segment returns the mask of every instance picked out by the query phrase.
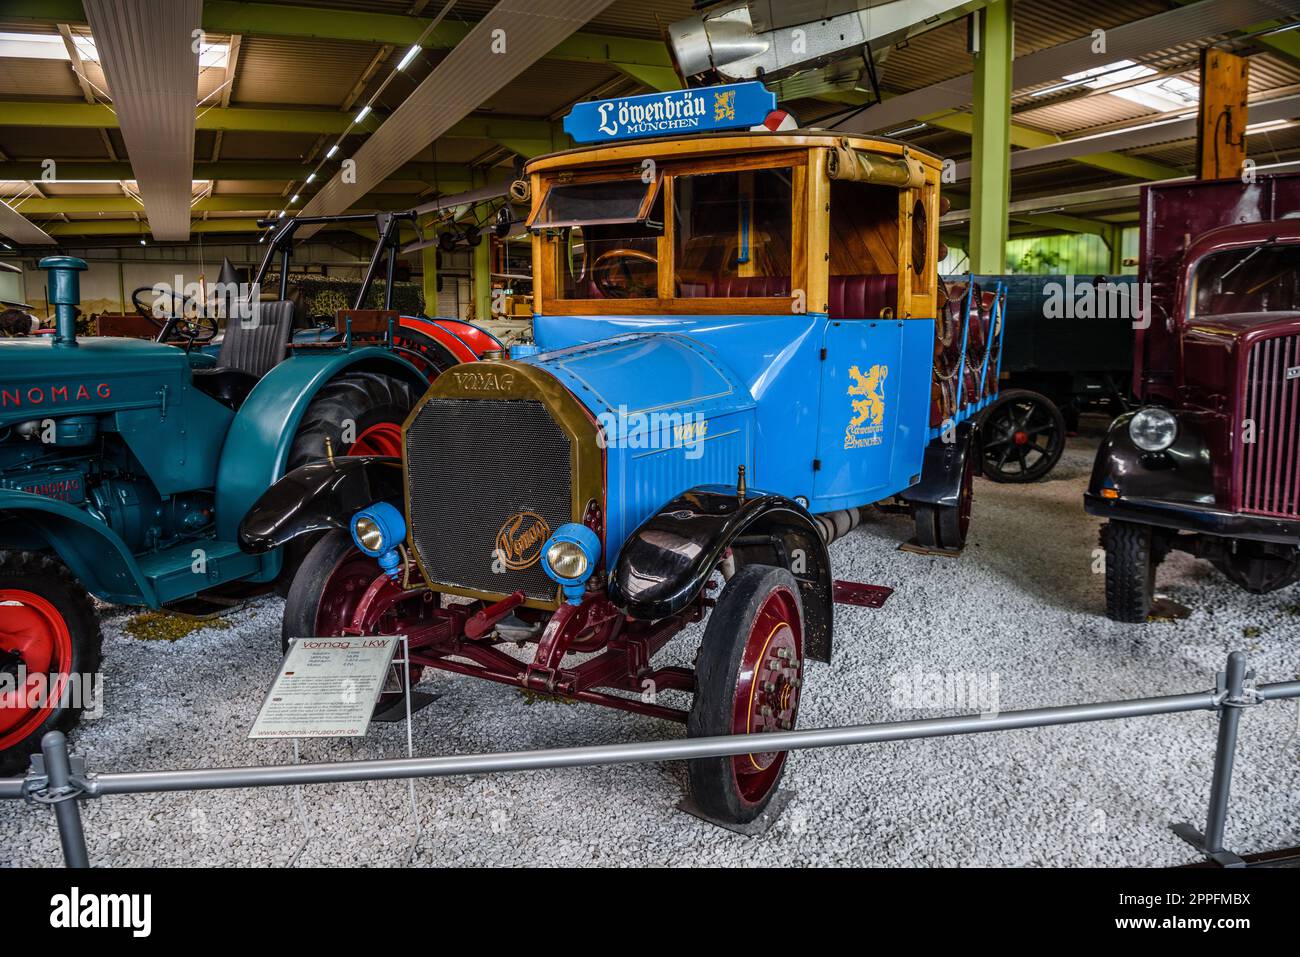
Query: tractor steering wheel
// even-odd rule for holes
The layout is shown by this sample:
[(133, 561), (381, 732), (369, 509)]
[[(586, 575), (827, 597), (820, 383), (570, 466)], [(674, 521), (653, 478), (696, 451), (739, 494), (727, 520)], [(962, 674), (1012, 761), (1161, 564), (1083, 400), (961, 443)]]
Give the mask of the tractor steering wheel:
[(632, 248), (617, 248), (606, 252), (597, 257), (591, 268), (592, 281), (604, 297), (615, 299), (640, 298), (654, 298), (657, 294), (657, 287), (636, 278), (630, 265), (634, 262), (648, 263), (657, 269), (658, 261), (654, 255)]
[[(160, 330), (155, 342), (168, 342), (176, 338), (185, 339), (187, 349), (196, 344), (205, 344), (213, 340), (219, 332), (219, 324), (214, 317), (203, 315), (187, 318), (183, 313), (192, 307), (195, 312), (199, 312), (199, 303), (194, 299), (171, 290), (173, 315), (162, 319), (154, 315), (152, 306), (142, 301), (143, 293), (153, 293), (154, 286), (144, 286), (134, 290), (131, 295), (131, 301), (138, 314), (145, 318)], [(178, 302), (180, 306), (179, 314), (175, 311)]]

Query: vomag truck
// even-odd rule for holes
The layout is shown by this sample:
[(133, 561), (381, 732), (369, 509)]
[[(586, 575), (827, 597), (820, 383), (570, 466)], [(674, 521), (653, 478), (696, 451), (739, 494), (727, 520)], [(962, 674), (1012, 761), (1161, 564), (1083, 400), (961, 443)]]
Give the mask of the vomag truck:
[[(810, 662), (830, 660), (834, 599), (854, 590), (834, 580), (826, 543), (855, 525), (864, 506), (899, 496), (914, 511), (919, 546), (954, 552), (965, 541), (976, 461), (970, 420), (996, 393), (1000, 324), (969, 284), (947, 299), (938, 279), (939, 158), (887, 139), (767, 128), (774, 98), (758, 82), (580, 104), (565, 125), (582, 147), (529, 163), (537, 352), (460, 365), (439, 376), (404, 423), (401, 456), (341, 458), (296, 469), (265, 493), (241, 524), (242, 544), (257, 554), (329, 525), (289, 587), (282, 637), (404, 634), (416, 669), (442, 669), (550, 696), (682, 722), (690, 735), (770, 732), (795, 726)], [(731, 824), (749, 822), (766, 808), (782, 776), (786, 754), (763, 751), (760, 737), (751, 755), (691, 762), (691, 795), (704, 816)], [(693, 667), (654, 661), (671, 638), (708, 616)]]

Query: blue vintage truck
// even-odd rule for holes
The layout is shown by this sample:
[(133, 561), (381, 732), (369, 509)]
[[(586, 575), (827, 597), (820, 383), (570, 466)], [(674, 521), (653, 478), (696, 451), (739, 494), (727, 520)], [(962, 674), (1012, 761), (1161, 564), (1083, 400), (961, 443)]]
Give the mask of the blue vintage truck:
[[(399, 316), (391, 310), (344, 310), (337, 329), (294, 332), (292, 304), (285, 299), (245, 301), (239, 319), (226, 321), (219, 346), (201, 348), (219, 329), (211, 316), (171, 314), (160, 320), (157, 340), (76, 336), (75, 313), (82, 260), (53, 256), (42, 261), (58, 325), (53, 334), (0, 339), (0, 774), (20, 771), (45, 730), (71, 727), (89, 700), (101, 656), (101, 636), (92, 596), (105, 602), (192, 610), (197, 600), (228, 599), (281, 577), (284, 549), (251, 554), (239, 548), (236, 529), (248, 508), (281, 475), (328, 453), (390, 453), (400, 450), (400, 425), (436, 372), (485, 350), (485, 334), (462, 323)], [(275, 260), (286, 277), (297, 220), (274, 231), (254, 289)], [(364, 286), (395, 245), (395, 219), (380, 217), (376, 254)]]
[[(981, 309), (969, 286), (945, 290), (937, 275), (940, 160), (896, 141), (812, 131), (772, 132), (762, 125), (774, 103), (759, 83), (580, 104), (565, 122), (582, 147), (529, 163), (537, 351), (457, 366), (436, 379), (404, 424), (402, 455), (340, 458), (299, 468), (274, 485), (249, 512), (240, 529), (243, 545), (257, 555), (328, 526), (291, 583), (283, 637), (404, 633), (415, 665), (470, 675), (535, 692), (685, 722), (690, 735), (766, 732), (794, 727), (807, 661), (831, 657), (836, 586), (826, 544), (856, 524), (861, 508), (896, 497), (916, 514), (917, 547), (953, 552), (965, 542), (976, 460), (970, 419), (995, 398), (1001, 329), (997, 309)], [(748, 756), (691, 762), (691, 793), (701, 814), (732, 825), (752, 820), (767, 806), (783, 773), (785, 754), (756, 751)], [(681, 629), (708, 616), (694, 668), (654, 664), (653, 658)]]

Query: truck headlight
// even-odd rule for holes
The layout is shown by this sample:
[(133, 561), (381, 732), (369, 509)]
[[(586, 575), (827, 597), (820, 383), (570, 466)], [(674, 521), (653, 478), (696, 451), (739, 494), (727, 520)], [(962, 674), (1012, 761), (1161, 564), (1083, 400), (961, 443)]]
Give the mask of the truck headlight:
[(572, 604), (580, 604), (584, 589), (584, 584), (594, 571), (601, 552), (599, 537), (585, 525), (577, 523), (567, 523), (556, 530), (548, 540), (543, 550), (542, 565), (546, 574), (562, 586), (567, 600)]
[(387, 502), (380, 502), (355, 514), (351, 522), (351, 532), (354, 542), (360, 550), (372, 557), (377, 558), (394, 549), (406, 538), (406, 524), (399, 510)]
[(589, 566), (589, 561), (584, 551), (577, 543), (569, 541), (556, 541), (549, 546), (546, 553), (546, 560), (556, 578), (563, 580), (575, 580), (584, 576)]
[(1148, 452), (1160, 452), (1170, 447), (1176, 439), (1178, 431), (1177, 421), (1174, 415), (1164, 408), (1152, 406), (1138, 411), (1129, 422), (1129, 436), (1137, 447)]

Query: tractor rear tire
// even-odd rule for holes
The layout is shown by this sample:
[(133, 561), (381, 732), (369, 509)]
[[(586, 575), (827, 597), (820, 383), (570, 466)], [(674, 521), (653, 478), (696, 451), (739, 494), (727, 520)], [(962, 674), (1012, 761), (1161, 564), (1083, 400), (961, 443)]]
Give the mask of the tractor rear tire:
[[(697, 658), (695, 695), (687, 724), (688, 737), (704, 737), (792, 729), (796, 723), (803, 664), (803, 616), (798, 584), (786, 568), (763, 565), (745, 565), (727, 583), (709, 617)], [(688, 763), (691, 794), (697, 806), (706, 816), (733, 824), (746, 824), (762, 814), (779, 788), (788, 752), (758, 752), (739, 756), (696, 759)]]
[(1106, 602), (1107, 617), (1116, 622), (1142, 623), (1147, 621), (1153, 604), (1156, 569), (1162, 556), (1156, 542), (1152, 526), (1142, 524), (1112, 520), (1103, 528), (1102, 535), (1105, 550)]
[[(342, 374), (324, 385), (307, 408), (290, 449), (287, 471), (325, 459), (329, 448), (338, 456), (368, 454), (401, 455), (401, 427), (418, 398), (412, 386), (404, 380), (381, 373), (352, 371)], [(320, 536), (312, 535), (297, 538), (285, 546), (282, 571), (277, 584), (281, 594), (286, 595), (297, 569)]]
[[(14, 682), (21, 667), (30, 677), (44, 675), (44, 690), (33, 709), (18, 701), (11, 682), (0, 698), (0, 777), (25, 773), (30, 755), (39, 751), (42, 736), (53, 729), (68, 733), (80, 720), (82, 708), (93, 689), (79, 676), (97, 676), (102, 658), (102, 635), (91, 598), (65, 565), (52, 556), (34, 552), (0, 551), (0, 668)], [(76, 685), (60, 684), (68, 689), (67, 695), (51, 694), (57, 675), (71, 676)]]

